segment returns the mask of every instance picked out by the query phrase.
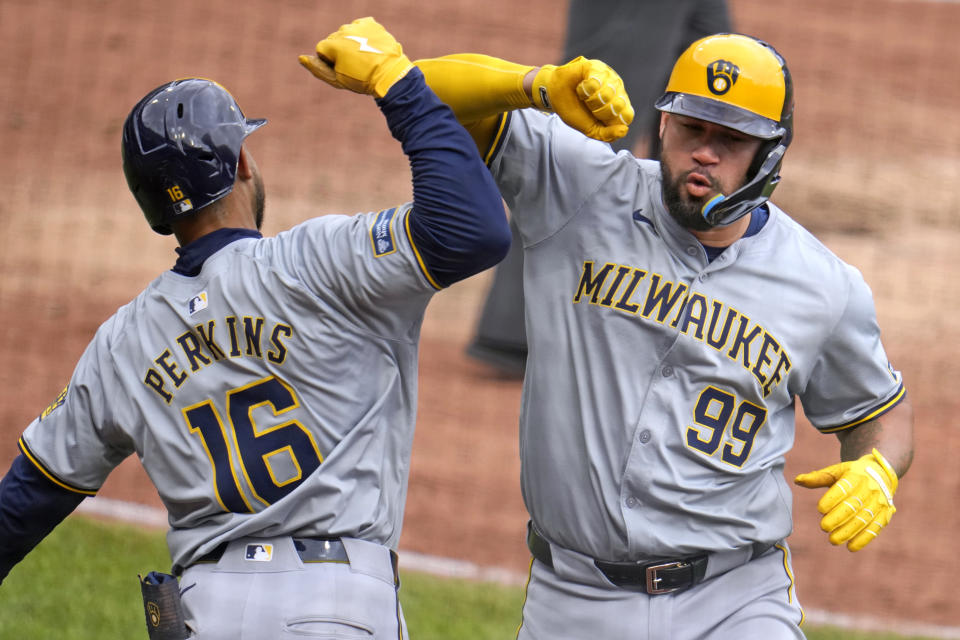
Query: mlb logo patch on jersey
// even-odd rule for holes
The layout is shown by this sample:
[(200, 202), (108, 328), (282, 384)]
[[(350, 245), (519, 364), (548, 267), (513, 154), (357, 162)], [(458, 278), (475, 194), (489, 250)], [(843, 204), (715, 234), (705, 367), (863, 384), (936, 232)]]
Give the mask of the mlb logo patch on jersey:
[(273, 544), (247, 544), (245, 552), (245, 558), (247, 561), (258, 562), (270, 562), (273, 557)]
[(207, 293), (204, 291), (191, 299), (188, 304), (188, 309), (190, 316), (208, 307), (208, 300)]
[(397, 208), (392, 208), (380, 212), (371, 228), (371, 239), (375, 257), (381, 257), (395, 252), (396, 248), (393, 233), (393, 222)]

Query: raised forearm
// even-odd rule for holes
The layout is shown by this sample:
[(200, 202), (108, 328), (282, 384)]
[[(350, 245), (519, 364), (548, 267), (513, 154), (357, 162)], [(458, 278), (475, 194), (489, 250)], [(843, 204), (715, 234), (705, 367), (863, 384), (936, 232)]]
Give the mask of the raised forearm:
[[(443, 102), (450, 106), (460, 123), (471, 123), (498, 115), (507, 111), (534, 106), (530, 94), (533, 73), (537, 67), (518, 64), (486, 55), (463, 53), (434, 58), (417, 60), (413, 63), (423, 72), (427, 83)], [(524, 84), (529, 74), (530, 79)]]
[(634, 114), (620, 76), (602, 61), (579, 57), (562, 66), (546, 65), (539, 67), (518, 64), (481, 54), (454, 54), (449, 56), (415, 61), (416, 66), (423, 71), (428, 85), (454, 112), (459, 122), (467, 126), (482, 153), (487, 150), (503, 112), (530, 107), (555, 113), (569, 126), (592, 138), (609, 142), (625, 135)]

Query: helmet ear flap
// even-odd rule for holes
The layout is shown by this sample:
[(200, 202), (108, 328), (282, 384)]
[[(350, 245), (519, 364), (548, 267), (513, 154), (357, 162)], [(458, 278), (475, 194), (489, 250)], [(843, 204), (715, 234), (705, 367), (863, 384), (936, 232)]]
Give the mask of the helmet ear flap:
[(771, 140), (769, 141), (764, 141), (758, 149), (747, 171), (746, 176), (747, 181), (758, 174), (764, 161), (777, 145), (782, 142), (779, 140)]

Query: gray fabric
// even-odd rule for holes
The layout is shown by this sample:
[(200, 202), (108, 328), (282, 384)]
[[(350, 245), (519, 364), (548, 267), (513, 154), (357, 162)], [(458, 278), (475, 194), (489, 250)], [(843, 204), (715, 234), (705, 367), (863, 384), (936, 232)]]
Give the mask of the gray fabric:
[(700, 640), (732, 639), (801, 640), (805, 637), (799, 627), (802, 615), (793, 584), (793, 576), (788, 550), (785, 545), (766, 555), (680, 593), (649, 596), (639, 591), (612, 587), (595, 581), (591, 578), (562, 577), (535, 561), (527, 588), (518, 640), (556, 640), (594, 638), (605, 640)]
[[(77, 365), (62, 405), (26, 428), (24, 440), (46, 469), (77, 488), (96, 489), (125, 457), (136, 452), (170, 515), (169, 543), (173, 564), (184, 565), (223, 542), (241, 536), (353, 536), (395, 548), (400, 537), (416, 411), (418, 340), (424, 311), (435, 290), (425, 279), (403, 226), (409, 207), (398, 207), (390, 220), (380, 213), (320, 216), (271, 238), (236, 240), (209, 258), (196, 278), (165, 272), (103, 325)], [(394, 251), (374, 252), (371, 233), (374, 227), (388, 231)]]
[(814, 426), (829, 432), (902, 398), (901, 375), (891, 368), (882, 345), (870, 291), (859, 272), (842, 261), (772, 203), (768, 221), (757, 234), (739, 239), (710, 263), (699, 241), (670, 217), (660, 200), (660, 164), (619, 153), (566, 127), (557, 117), (526, 109), (514, 114), (492, 171), (518, 225), (525, 254), (524, 278), (529, 348), (520, 419), (521, 484), (524, 501), (538, 530), (553, 543), (603, 561), (628, 561), (640, 557), (674, 557), (786, 539), (792, 528), (790, 489), (783, 476), (784, 457), (793, 445), (797, 399)]
[[(296, 554), (290, 537), (270, 538), (242, 539), (230, 543), (219, 563), (194, 565), (186, 569), (180, 582), (186, 623), (192, 631), (191, 640), (231, 640), (300, 639), (307, 638), (394, 640), (408, 636), (392, 575), (390, 553), (387, 548), (363, 541), (344, 539), (350, 563), (334, 562), (302, 563)], [(256, 560), (249, 547), (262, 547), (270, 550), (258, 552)]]
[[(649, 148), (635, 150), (640, 157), (655, 157), (658, 153), (659, 113), (653, 105), (664, 90), (675, 59), (694, 41), (709, 34), (732, 31), (731, 17), (725, 0), (571, 0), (561, 64), (581, 55), (606, 62), (621, 76), (636, 113), (634, 121), (625, 137), (611, 144), (615, 150), (632, 150), (643, 135), (649, 140)], [(487, 343), (493, 347), (502, 346), (508, 359), (526, 350), (526, 333), (523, 321), (524, 298), (519, 286), (522, 278), (523, 258), (520, 243), (514, 242), (505, 260), (498, 265), (474, 334), (473, 343)]]

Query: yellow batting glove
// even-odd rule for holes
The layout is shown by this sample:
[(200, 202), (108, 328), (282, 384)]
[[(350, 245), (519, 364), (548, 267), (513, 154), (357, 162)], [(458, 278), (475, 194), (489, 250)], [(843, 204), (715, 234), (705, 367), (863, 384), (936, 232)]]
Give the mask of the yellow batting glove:
[(316, 56), (299, 55), (299, 62), (315, 76), (335, 87), (382, 98), (397, 81), (404, 77), (413, 66), (402, 50), (401, 46), (385, 28), (370, 17), (364, 17), (342, 26), (335, 32), (316, 44)]
[(808, 488), (831, 487), (818, 502), (819, 513), (825, 514), (820, 523), (822, 530), (829, 533), (829, 541), (835, 545), (846, 544), (850, 551), (858, 551), (872, 541), (889, 522), (896, 510), (892, 499), (899, 484), (897, 474), (876, 448), (870, 453), (854, 461), (839, 463), (820, 470), (798, 475), (794, 480), (796, 484)]
[(634, 111), (621, 79), (615, 71), (600, 60), (587, 59), (581, 56), (561, 66), (543, 65), (533, 79), (532, 95), (534, 106), (540, 109), (555, 112), (568, 125), (595, 139), (610, 142), (623, 137), (634, 117)]

